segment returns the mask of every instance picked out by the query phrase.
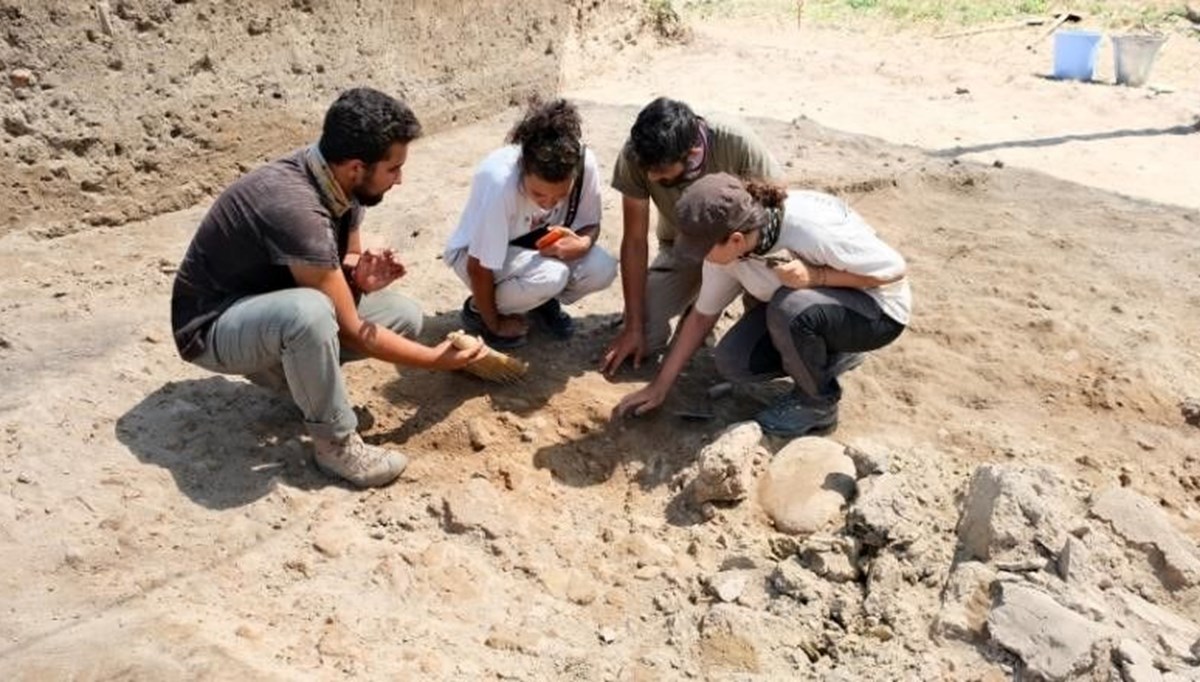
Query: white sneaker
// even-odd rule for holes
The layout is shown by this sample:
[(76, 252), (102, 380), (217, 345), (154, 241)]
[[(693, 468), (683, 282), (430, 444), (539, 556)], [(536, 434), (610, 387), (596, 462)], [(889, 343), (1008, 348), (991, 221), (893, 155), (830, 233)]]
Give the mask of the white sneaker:
[(364, 442), (358, 433), (354, 433), (341, 441), (314, 438), (316, 464), (321, 470), (330, 475), (342, 478), (359, 487), (382, 487), (394, 481), (406, 468), (408, 461), (406, 455), (378, 446), (370, 445)]

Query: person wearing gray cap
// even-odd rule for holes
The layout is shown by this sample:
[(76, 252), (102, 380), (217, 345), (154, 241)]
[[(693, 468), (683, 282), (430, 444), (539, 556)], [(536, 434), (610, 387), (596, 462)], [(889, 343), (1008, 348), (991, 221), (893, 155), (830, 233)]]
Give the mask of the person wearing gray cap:
[(724, 335), (714, 351), (717, 368), (731, 382), (754, 382), (790, 375), (795, 388), (754, 417), (767, 434), (789, 437), (828, 432), (836, 428), (841, 390), (837, 376), (861, 363), (864, 353), (884, 347), (899, 337), (910, 320), (911, 298), (904, 257), (881, 240), (872, 228), (840, 199), (817, 191), (789, 190), (762, 181), (745, 182), (725, 173), (701, 177), (683, 193), (676, 208), (680, 235), (674, 247), (681, 257), (703, 261), (701, 289), (654, 381), (623, 399), (614, 409), (614, 416), (641, 415), (661, 405), (678, 375), (718, 320), (721, 312), (743, 292), (761, 304), (751, 304), (741, 319)]

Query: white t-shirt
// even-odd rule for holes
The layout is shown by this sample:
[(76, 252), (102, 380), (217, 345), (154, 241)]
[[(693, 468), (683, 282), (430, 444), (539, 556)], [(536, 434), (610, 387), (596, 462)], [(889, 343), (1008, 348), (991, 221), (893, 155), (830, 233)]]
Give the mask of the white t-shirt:
[[(444, 260), (451, 264), (458, 256), (457, 252), (464, 249), (487, 269), (500, 270), (503, 266), (510, 241), (543, 226), (561, 225), (568, 209), (569, 194), (551, 209), (543, 209), (525, 195), (521, 184), (520, 146), (509, 145), (491, 152), (478, 167), (473, 179), (469, 197), (456, 230), (451, 236), (444, 253)], [(582, 191), (573, 225), (566, 226), (576, 229), (601, 223), (601, 202), (598, 166), (592, 150), (586, 148)]]
[[(870, 226), (841, 200), (830, 195), (812, 191), (790, 190), (786, 199), (780, 235), (772, 253), (801, 259), (808, 263), (865, 276), (888, 278), (904, 272), (906, 266), (903, 257), (879, 238)], [(702, 285), (694, 308), (701, 314), (715, 316), (736, 299), (743, 290), (761, 301), (769, 301), (782, 284), (778, 276), (766, 262), (753, 259), (741, 259), (725, 265), (704, 261), (702, 271)], [(910, 319), (911, 293), (909, 281), (905, 278), (886, 285), (862, 290), (877, 302), (888, 317), (907, 325)]]

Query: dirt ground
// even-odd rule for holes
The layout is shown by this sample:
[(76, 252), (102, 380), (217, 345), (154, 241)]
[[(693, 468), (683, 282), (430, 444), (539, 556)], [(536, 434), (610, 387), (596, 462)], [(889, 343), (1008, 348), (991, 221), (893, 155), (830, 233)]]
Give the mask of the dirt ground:
[[(957, 506), (973, 468), (988, 462), (1048, 463), (1081, 490), (1124, 484), (1156, 500), (1194, 541), (1200, 534), (1200, 432), (1181, 417), (1180, 402), (1200, 396), (1200, 225), (1199, 42), (1173, 37), (1154, 74), (1170, 92), (1048, 81), (1049, 45), (1024, 49), (1037, 30), (948, 40), (875, 28), (842, 31), (739, 20), (700, 25), (693, 41), (569, 76), (566, 90), (583, 108), (587, 139), (608, 170), (639, 106), (658, 93), (748, 118), (785, 164), (795, 184), (843, 193), (909, 261), (915, 299), (914, 323), (904, 336), (847, 378), (839, 442), (871, 443), (917, 482), (922, 539), (887, 638), (871, 623), (810, 647), (807, 612), (763, 592), (752, 650), (707, 628), (705, 579), (721, 569), (769, 564), (780, 540), (753, 499), (705, 521), (678, 490), (698, 451), (721, 427), (749, 418), (780, 386), (754, 387), (710, 403), (703, 390), (717, 381), (710, 358), (700, 357), (657, 415), (620, 426), (607, 422), (612, 405), (649, 375), (607, 381), (594, 370), (622, 306), (617, 286), (575, 307), (582, 331), (565, 345), (540, 338), (518, 353), (535, 364), (525, 384), (500, 390), (469, 378), (361, 363), (348, 368), (352, 397), (366, 409), (365, 438), (402, 449), (414, 459), (400, 483), (381, 491), (352, 492), (315, 473), (291, 405), (238, 379), (211, 376), (178, 360), (169, 336), (170, 276), (206, 206), (45, 241), (18, 230), (0, 238), (0, 423), (0, 675), (7, 679), (284, 679), (356, 676), (373, 679), (1002, 679), (1014, 675), (1013, 659), (986, 647), (932, 638), (929, 623), (955, 550)], [(428, 137), (413, 148), (404, 183), (367, 215), (367, 234), (406, 251), (410, 274), (397, 286), (424, 304), (430, 340), (455, 327), (464, 288), (437, 257), (465, 199), (473, 165), (500, 140), (517, 113), (512, 110)], [(1200, 594), (1195, 589), (1153, 594), (1181, 617), (1200, 623)], [(619, 244), (619, 196), (606, 190), (604, 245)], [(683, 422), (675, 411), (711, 409), (712, 421)]]

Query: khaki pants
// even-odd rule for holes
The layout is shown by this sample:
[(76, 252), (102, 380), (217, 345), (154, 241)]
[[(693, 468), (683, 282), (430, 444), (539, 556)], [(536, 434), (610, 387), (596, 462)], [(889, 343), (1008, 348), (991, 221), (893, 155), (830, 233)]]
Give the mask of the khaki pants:
[(645, 318), (646, 352), (653, 353), (666, 348), (671, 338), (671, 320), (680, 315), (693, 304), (699, 292), (701, 283), (702, 262), (692, 262), (677, 258), (674, 254), (671, 242), (660, 242), (658, 254), (648, 268), (645, 295)]

